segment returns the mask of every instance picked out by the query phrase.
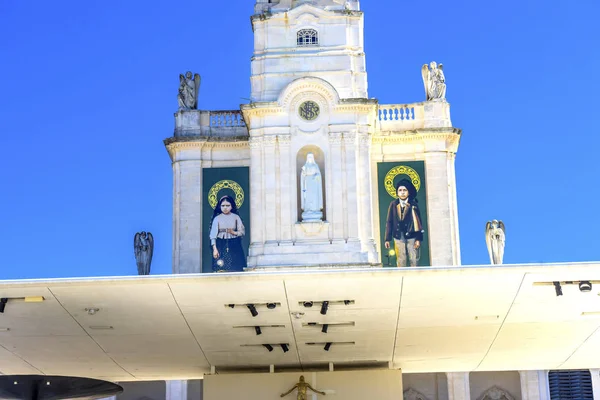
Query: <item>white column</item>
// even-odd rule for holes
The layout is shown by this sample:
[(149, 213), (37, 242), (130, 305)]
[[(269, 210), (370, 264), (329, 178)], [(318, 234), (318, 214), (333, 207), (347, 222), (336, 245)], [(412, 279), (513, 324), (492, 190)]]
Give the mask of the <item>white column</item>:
[(434, 151), (425, 153), (425, 165), (427, 181), (427, 200), (428, 222), (429, 228), (426, 233), (429, 237), (432, 266), (447, 266), (458, 265), (459, 261), (457, 257), (458, 237), (454, 234), (455, 214), (451, 209), (456, 206), (454, 202), (452, 175), (449, 169), (450, 161), (453, 166), (453, 157), (446, 151)]
[(263, 139), (264, 166), (263, 171), (264, 187), (261, 200), (259, 200), (264, 206), (264, 234), (265, 244), (277, 245), (277, 212), (278, 206), (276, 193), (277, 189), (276, 172), (275, 147), (277, 136), (265, 136)]
[(166, 400), (187, 400), (187, 380), (173, 380), (171, 381), (166, 381)]
[(469, 372), (449, 372), (445, 375), (447, 375), (448, 395), (448, 400), (470, 400), (470, 393)]
[(262, 176), (263, 172), (262, 147), (262, 137), (250, 137), (249, 144), (251, 153), (250, 174), (250, 183), (251, 199), (250, 203), (251, 219), (250, 225), (251, 227), (251, 241), (248, 260), (249, 267), (256, 266), (256, 256), (263, 254), (264, 238), (263, 224), (264, 222), (262, 194), (263, 194)]
[(358, 170), (357, 169), (358, 179), (358, 192), (360, 223), (360, 236), (363, 248), (368, 254), (370, 262), (377, 262), (378, 258), (373, 234), (373, 219), (372, 217), (374, 208), (372, 202), (371, 162), (370, 161), (371, 139), (367, 131), (359, 135)]
[(343, 133), (344, 149), (344, 160), (343, 165), (346, 171), (342, 198), (347, 199), (344, 209), (344, 213), (346, 221), (346, 230), (348, 241), (358, 241), (359, 237), (359, 226), (357, 182), (357, 172), (356, 155), (357, 151), (356, 144), (357, 138), (355, 132)]
[(331, 166), (330, 171), (330, 175), (327, 179), (331, 184), (331, 193), (327, 193), (327, 203), (331, 211), (327, 218), (331, 225), (332, 233), (332, 240), (335, 242), (343, 242), (344, 238), (344, 210), (335, 202), (344, 196), (342, 187), (344, 170), (344, 165), (342, 161), (341, 145), (342, 141), (342, 133), (329, 133), (330, 155), (329, 163)]
[(596, 400), (600, 400), (600, 369), (590, 369), (591, 379), (592, 380), (593, 398)]
[(171, 150), (173, 162), (173, 273), (196, 273), (201, 272), (202, 248), (202, 217), (201, 213), (202, 205), (202, 180), (201, 153), (202, 143), (198, 143), (196, 147), (183, 150), (175, 148)]
[(548, 371), (544, 370), (531, 370), (527, 371), (519, 371), (521, 386), (521, 396), (522, 400), (549, 400), (550, 398), (548, 380)]
[(280, 175), (279, 180), (280, 202), (280, 214), (281, 244), (291, 244), (292, 236), (292, 227), (296, 220), (292, 205), (292, 185), (296, 186), (296, 178), (292, 172), (292, 167), (290, 151), (291, 135), (278, 135), (277, 139), (279, 148), (279, 167)]

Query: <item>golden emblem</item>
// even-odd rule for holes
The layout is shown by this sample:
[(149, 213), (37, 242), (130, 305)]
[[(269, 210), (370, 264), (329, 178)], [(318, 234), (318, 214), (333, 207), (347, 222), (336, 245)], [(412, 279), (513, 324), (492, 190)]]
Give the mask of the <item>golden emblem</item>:
[(419, 175), (413, 168), (404, 165), (400, 165), (392, 168), (386, 175), (384, 179), (384, 186), (387, 192), (390, 196), (394, 198), (398, 198), (397, 192), (394, 183), (394, 178), (399, 175), (407, 175), (417, 191), (419, 191), (421, 184), (421, 179)]
[(319, 105), (315, 102), (310, 100), (302, 103), (299, 107), (299, 114), (301, 118), (308, 121), (312, 121), (316, 119), (319, 115), (320, 111)]
[(230, 189), (234, 192), (235, 196), (235, 202), (238, 209), (240, 209), (244, 201), (245, 196), (244, 191), (240, 185), (236, 182), (232, 180), (221, 180), (214, 184), (210, 189), (208, 193), (208, 201), (211, 208), (215, 208), (218, 202), (218, 195), (221, 190), (226, 189)]

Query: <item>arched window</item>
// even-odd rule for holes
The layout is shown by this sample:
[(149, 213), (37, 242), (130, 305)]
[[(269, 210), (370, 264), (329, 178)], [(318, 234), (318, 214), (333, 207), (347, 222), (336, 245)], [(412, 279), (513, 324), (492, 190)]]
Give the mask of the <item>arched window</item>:
[(314, 46), (318, 46), (319, 44), (317, 31), (313, 29), (302, 29), (297, 32), (297, 46), (302, 47)]

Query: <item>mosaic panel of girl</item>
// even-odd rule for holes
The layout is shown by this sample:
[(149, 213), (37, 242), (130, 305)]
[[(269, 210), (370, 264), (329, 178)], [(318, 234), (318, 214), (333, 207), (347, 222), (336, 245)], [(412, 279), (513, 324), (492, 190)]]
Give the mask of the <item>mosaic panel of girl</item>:
[(223, 196), (216, 205), (211, 222), (211, 226), (209, 235), (213, 253), (212, 268), (214, 272), (228, 272), (243, 271), (247, 265), (245, 256), (242, 245), (242, 238), (245, 234), (245, 228), (241, 219), (238, 214), (238, 210), (234, 199), (230, 196)]

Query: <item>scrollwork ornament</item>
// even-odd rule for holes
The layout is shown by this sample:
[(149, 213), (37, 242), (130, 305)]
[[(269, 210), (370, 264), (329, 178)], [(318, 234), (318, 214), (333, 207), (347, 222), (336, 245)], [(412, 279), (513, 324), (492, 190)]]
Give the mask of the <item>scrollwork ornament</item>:
[(394, 183), (394, 178), (398, 175), (407, 175), (417, 191), (420, 191), (421, 181), (420, 175), (412, 168), (404, 165), (400, 165), (392, 168), (386, 175), (384, 179), (384, 186), (387, 192), (390, 196), (394, 198), (398, 198), (397, 192)]
[(289, 146), (291, 143), (291, 135), (278, 135), (277, 138), (278, 142), (280, 146)]
[(477, 399), (479, 400), (515, 400), (513, 396), (507, 391), (497, 386), (494, 386), (484, 392), (482, 396)]
[(356, 133), (352, 132), (348, 132), (343, 134), (343, 140), (346, 145), (355, 145), (356, 143), (356, 137), (357, 137)]
[(331, 145), (335, 145), (337, 146), (341, 145), (343, 137), (343, 134), (341, 133), (330, 133), (328, 137), (329, 142)]
[(221, 180), (214, 184), (210, 189), (208, 193), (208, 201), (210, 206), (214, 209), (218, 202), (219, 192), (224, 189), (231, 189), (235, 194), (235, 202), (239, 210), (243, 203), (245, 198), (245, 194), (243, 188), (236, 182), (232, 180)]
[(359, 144), (360, 148), (364, 150), (365, 149), (371, 146), (372, 141), (372, 137), (370, 135), (366, 134), (361, 134), (359, 135), (358, 136)]
[(249, 140), (249, 145), (251, 149), (260, 149), (262, 146), (263, 142), (263, 138), (261, 137), (251, 137)]
[(275, 145), (277, 142), (277, 136), (264, 136), (263, 141), (264, 146), (275, 146)]
[(419, 392), (411, 388), (409, 388), (403, 392), (403, 400), (429, 400), (426, 396)]

